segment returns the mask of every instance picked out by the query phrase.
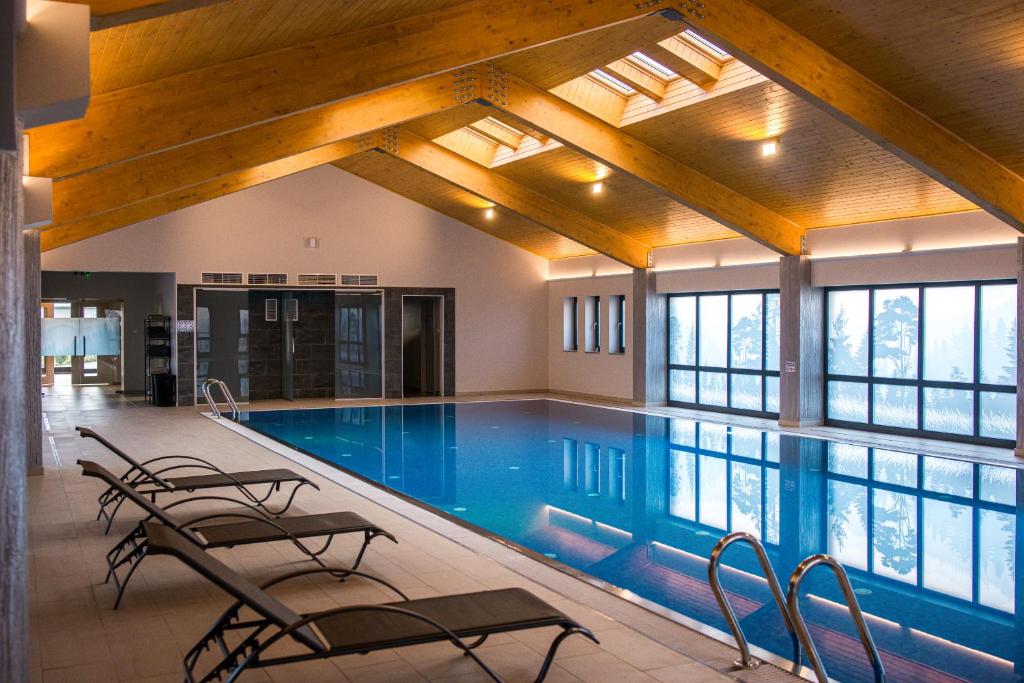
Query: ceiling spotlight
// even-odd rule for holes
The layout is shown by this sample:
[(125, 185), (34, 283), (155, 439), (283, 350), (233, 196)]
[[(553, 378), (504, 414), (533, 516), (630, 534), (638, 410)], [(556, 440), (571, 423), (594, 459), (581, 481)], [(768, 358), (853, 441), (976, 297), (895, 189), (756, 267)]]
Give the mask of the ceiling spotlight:
[(487, 208), (484, 212), (484, 216), (486, 220), (493, 220), (495, 216), (495, 211), (493, 207), (491, 208)]
[(598, 182), (594, 182), (591, 186), (592, 193), (596, 195), (602, 193), (604, 188), (603, 182), (599, 181)]
[(762, 141), (761, 151), (763, 157), (767, 157), (776, 155), (778, 151), (778, 140), (768, 140), (763, 142)]

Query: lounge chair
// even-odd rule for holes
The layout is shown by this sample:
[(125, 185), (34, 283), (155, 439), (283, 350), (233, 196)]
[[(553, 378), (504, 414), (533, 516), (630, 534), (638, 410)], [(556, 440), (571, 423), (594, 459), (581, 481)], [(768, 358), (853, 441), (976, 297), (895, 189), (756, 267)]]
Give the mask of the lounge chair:
[[(398, 543), (394, 536), (355, 513), (347, 511), (286, 517), (270, 518), (253, 506), (244, 511), (216, 512), (185, 520), (176, 519), (168, 511), (176, 506), (197, 501), (238, 501), (218, 496), (199, 496), (177, 501), (162, 508), (129, 486), (102, 466), (89, 461), (79, 460), (83, 475), (100, 479), (126, 499), (131, 501), (149, 515), (148, 519), (155, 519), (180, 533), (185, 538), (203, 549), (221, 548), (289, 540), (305, 555), (323, 567), (320, 557), (328, 548), (336, 534), (363, 533), (363, 543), (355, 558), (351, 570), (359, 566), (370, 543), (379, 535)], [(118, 609), (128, 583), (147, 552), (147, 545), (140, 527), (136, 526), (134, 530), (114, 546), (106, 556), (108, 571), (104, 583), (113, 579), (118, 592), (113, 608)], [(309, 549), (300, 539), (325, 538), (323, 546), (318, 549)], [(127, 570), (123, 577), (118, 575), (118, 570), (126, 566)], [(218, 519), (232, 522), (210, 523)]]
[[(93, 438), (130, 465), (129, 470), (119, 478), (125, 484), (154, 501), (158, 493), (205, 490), (220, 488), (233, 488), (252, 504), (275, 515), (283, 514), (291, 505), (299, 489), (307, 485), (319, 490), (318, 486), (304, 477), (288, 469), (275, 469), (235, 472), (226, 472), (206, 460), (191, 456), (178, 455), (160, 456), (141, 462), (137, 461), (90, 428), (78, 426), (76, 430), (85, 438)], [(105, 533), (109, 532), (113, 520), (125, 497), (111, 486), (98, 499), (100, 507), (97, 519), (107, 518)], [(296, 484), (282, 509), (272, 510), (265, 502), (286, 483)], [(183, 470), (199, 470), (211, 473), (167, 477), (165, 473)], [(250, 487), (265, 484), (270, 487), (265, 495), (261, 496), (254, 492)], [(151, 468), (154, 463), (160, 463), (155, 470)]]
[[(387, 582), (355, 571), (351, 573), (382, 584), (401, 596), (403, 600), (384, 604), (352, 605), (300, 616), (265, 591), (272, 586), (309, 574), (337, 571), (325, 567), (285, 574), (258, 586), (244, 578), (167, 526), (145, 521), (142, 526), (151, 554), (173, 555), (236, 599), (184, 657), (185, 681), (206, 683), (224, 677), (233, 682), (246, 668), (254, 668), (436, 642), (450, 641), (495, 681), (503, 680), (472, 651), (493, 634), (555, 626), (563, 629), (551, 643), (536, 680), (543, 681), (562, 641), (577, 632), (598, 643), (593, 633), (524, 589), (512, 588), (411, 600)], [(300, 645), (301, 652), (268, 657), (265, 652), (278, 641), (288, 638)], [(205, 675), (195, 671), (203, 652), (218, 649), (223, 656)], [(240, 610), (248, 607), (258, 615), (253, 619), (240, 620)], [(236, 646), (231, 646), (227, 638), (228, 631), (240, 631)], [(464, 639), (476, 639), (467, 645)]]

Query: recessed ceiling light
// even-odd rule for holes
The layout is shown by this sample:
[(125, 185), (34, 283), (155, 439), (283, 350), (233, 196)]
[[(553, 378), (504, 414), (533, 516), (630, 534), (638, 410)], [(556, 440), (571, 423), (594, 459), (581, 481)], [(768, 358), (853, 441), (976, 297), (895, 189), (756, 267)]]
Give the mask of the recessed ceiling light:
[(596, 195), (602, 193), (604, 188), (603, 186), (603, 182), (599, 181), (598, 182), (594, 182), (591, 186), (592, 193)]
[(486, 220), (493, 220), (495, 216), (495, 212), (494, 208), (487, 208), (484, 212), (484, 216)]
[(761, 151), (763, 157), (767, 157), (776, 155), (778, 151), (778, 140), (768, 140), (763, 142), (762, 141)]

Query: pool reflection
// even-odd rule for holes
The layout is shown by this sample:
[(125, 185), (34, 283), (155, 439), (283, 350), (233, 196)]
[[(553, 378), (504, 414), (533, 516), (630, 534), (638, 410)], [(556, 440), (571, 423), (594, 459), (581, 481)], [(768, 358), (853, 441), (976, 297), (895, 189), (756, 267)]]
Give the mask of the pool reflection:
[[(718, 538), (731, 531), (747, 531), (761, 538), (783, 583), (800, 560), (813, 553), (829, 552), (846, 565), (892, 680), (1014, 680), (1024, 664), (1018, 606), (1021, 584), (1016, 578), (1019, 470), (783, 435), (771, 432), (550, 401), (504, 401), (498, 402), (247, 413), (242, 423), (336, 465), (422, 501), (533, 550), (690, 617), (724, 630), (725, 626), (707, 583), (707, 557)], [(809, 575), (802, 609), (831, 674), (843, 680), (869, 680), (870, 671), (836, 585), (826, 571)], [(726, 554), (721, 576), (750, 642), (786, 656), (789, 640), (751, 550), (737, 545)]]

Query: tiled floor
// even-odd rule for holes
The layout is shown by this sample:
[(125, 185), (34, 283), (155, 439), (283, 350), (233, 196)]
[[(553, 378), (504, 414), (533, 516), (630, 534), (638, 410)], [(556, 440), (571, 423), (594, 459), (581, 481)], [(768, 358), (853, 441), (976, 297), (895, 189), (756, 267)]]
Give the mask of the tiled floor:
[[(127, 510), (108, 537), (94, 520), (99, 483), (80, 476), (75, 460), (84, 456), (119, 472), (125, 468), (95, 442), (77, 437), (74, 425), (90, 425), (129, 452), (149, 456), (192, 452), (229, 469), (301, 467), (188, 409), (159, 409), (111, 396), (99, 389), (56, 388), (44, 398), (46, 475), (30, 480), (30, 548), (31, 668), (34, 681), (181, 681), (181, 657), (229, 603), (228, 596), (172, 558), (153, 556), (143, 562), (120, 610), (112, 611), (114, 588), (103, 584), (105, 551), (140, 518), (136, 510)], [(398, 503), (377, 491), (363, 495), (308, 471), (324, 490), (301, 495), (296, 513), (352, 509), (397, 534), (399, 546), (379, 539), (369, 551), (364, 568), (394, 583), (412, 597), (523, 585), (594, 630), (602, 642), (598, 647), (576, 636), (562, 646), (548, 681), (671, 681), (788, 680), (792, 676), (766, 664), (754, 672), (730, 673), (735, 650), (453, 525), (443, 536), (421, 525), (423, 511)], [(241, 680), (302, 681), (484, 681), (479, 670), (447, 644), (437, 644), (247, 672)], [(311, 580), (284, 587), (276, 594), (299, 612), (327, 609), (336, 605), (386, 601), (393, 598), (368, 582), (354, 579), (342, 584), (328, 580)], [(507, 680), (532, 680), (552, 632), (532, 631), (491, 638), (478, 653)], [(259, 581), (310, 564), (287, 544), (275, 544), (214, 551), (226, 564)], [(338, 538), (328, 555), (339, 562), (349, 561), (358, 543)], [(188, 512), (198, 514), (204, 510), (197, 505)]]

